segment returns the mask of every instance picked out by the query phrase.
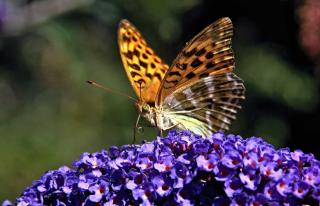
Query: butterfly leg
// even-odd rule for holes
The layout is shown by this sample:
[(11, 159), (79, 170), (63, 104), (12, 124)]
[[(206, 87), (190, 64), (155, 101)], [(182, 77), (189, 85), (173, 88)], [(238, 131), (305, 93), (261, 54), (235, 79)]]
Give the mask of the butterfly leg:
[(174, 124), (174, 125), (169, 127), (169, 128), (166, 129), (168, 130), (174, 128), (180, 124), (181, 123), (178, 123)]
[[(174, 128), (180, 124), (181, 123), (178, 123), (174, 124), (174, 125), (167, 128), (165, 130), (168, 130)], [(163, 137), (163, 132), (165, 131), (162, 129), (161, 128), (158, 135), (160, 135), (160, 137)]]
[(162, 136), (163, 138), (163, 130), (161, 128), (159, 132), (161, 138)]

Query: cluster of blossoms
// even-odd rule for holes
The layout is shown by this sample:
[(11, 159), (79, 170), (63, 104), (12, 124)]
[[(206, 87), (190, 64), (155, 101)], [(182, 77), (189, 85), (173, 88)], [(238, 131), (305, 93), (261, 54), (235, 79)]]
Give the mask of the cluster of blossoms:
[[(243, 139), (239, 136), (217, 133), (205, 139), (186, 131), (179, 132), (171, 131), (166, 138), (158, 138), (151, 142), (146, 142), (140, 145), (128, 145), (120, 148), (112, 147), (107, 151), (90, 154), (85, 152), (80, 159), (74, 163), (75, 169), (64, 167), (46, 173), (38, 180), (33, 182), (32, 186), (27, 188), (17, 200), (16, 204), (20, 206), (29, 205), (101, 205), (105, 206), (116, 205), (251, 205), (319, 205), (320, 198), (320, 161), (316, 160), (313, 155), (304, 153), (298, 150), (290, 153), (289, 149), (276, 150), (273, 146), (256, 137)], [(12, 205), (7, 200), (3, 205)]]

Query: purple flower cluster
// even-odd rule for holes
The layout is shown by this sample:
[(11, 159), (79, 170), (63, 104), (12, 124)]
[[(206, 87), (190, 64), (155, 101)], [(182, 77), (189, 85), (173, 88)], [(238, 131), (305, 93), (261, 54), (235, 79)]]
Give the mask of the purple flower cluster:
[[(273, 146), (260, 139), (255, 137), (243, 139), (239, 136), (216, 133), (211, 137), (204, 139), (186, 131), (179, 132), (171, 131), (166, 138), (158, 138), (151, 142), (146, 142), (140, 145), (127, 145), (120, 148), (112, 146), (109, 150), (91, 154), (85, 152), (80, 159), (74, 163), (75, 169), (64, 167), (46, 173), (30, 187), (26, 189), (16, 202), (17, 206), (34, 205), (99, 205), (103, 206), (120, 205), (258, 205), (318, 205), (320, 200), (320, 162), (311, 154), (305, 154), (299, 150), (292, 152), (287, 149), (276, 150)], [(12, 205), (7, 202), (3, 205)]]

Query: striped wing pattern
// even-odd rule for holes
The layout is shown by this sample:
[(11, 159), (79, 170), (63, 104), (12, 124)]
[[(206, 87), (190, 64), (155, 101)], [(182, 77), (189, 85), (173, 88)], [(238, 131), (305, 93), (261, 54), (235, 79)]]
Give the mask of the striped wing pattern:
[(245, 97), (244, 96), (245, 89), (242, 80), (233, 73), (224, 73), (206, 77), (196, 82), (191, 86), (183, 87), (175, 91), (164, 100), (163, 105), (164, 110), (168, 111), (167, 115), (179, 128), (192, 130), (195, 133), (205, 136), (207, 136), (217, 131), (223, 131), (228, 130), (231, 120), (235, 119), (237, 111), (241, 108), (240, 103)]
[(205, 77), (212, 75), (230, 72), (234, 70), (234, 56), (231, 47), (231, 39), (233, 35), (233, 28), (231, 20), (227, 16), (216, 21), (207, 27), (190, 41), (174, 61), (172, 65), (166, 74), (160, 88), (157, 98), (158, 105), (160, 106), (165, 97), (171, 94), (176, 90), (180, 88), (193, 83)]
[(154, 104), (156, 97), (158, 91), (162, 80), (168, 68), (168, 67), (155, 53), (147, 44), (141, 34), (130, 22), (126, 20), (122, 20), (119, 25), (118, 34), (118, 41), (120, 52), (121, 57), (125, 70), (130, 81), (133, 87), (135, 92), (141, 101), (149, 103)]

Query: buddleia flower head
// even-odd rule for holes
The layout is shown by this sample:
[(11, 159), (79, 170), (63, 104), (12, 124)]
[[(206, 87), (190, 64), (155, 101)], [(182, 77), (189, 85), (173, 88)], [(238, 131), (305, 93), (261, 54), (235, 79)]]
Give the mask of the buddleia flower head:
[[(166, 138), (158, 138), (151, 142), (146, 142), (140, 145), (127, 145), (120, 147), (112, 147), (108, 150), (94, 153), (84, 153), (79, 160), (75, 161), (72, 168), (64, 166), (56, 170), (49, 171), (23, 191), (22, 195), (16, 199), (16, 205), (101, 205), (105, 206), (114, 205), (247, 205), (300, 205), (304, 204), (315, 205), (320, 201), (320, 162), (311, 154), (306, 154), (299, 150), (291, 151), (286, 148), (276, 150), (274, 147), (260, 138), (254, 137), (244, 139), (237, 135), (217, 133), (205, 139), (186, 131), (171, 131)], [(11, 205), (10, 201), (5, 201), (2, 205)]]

